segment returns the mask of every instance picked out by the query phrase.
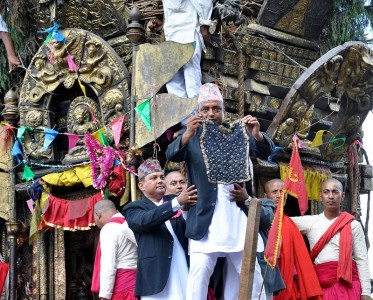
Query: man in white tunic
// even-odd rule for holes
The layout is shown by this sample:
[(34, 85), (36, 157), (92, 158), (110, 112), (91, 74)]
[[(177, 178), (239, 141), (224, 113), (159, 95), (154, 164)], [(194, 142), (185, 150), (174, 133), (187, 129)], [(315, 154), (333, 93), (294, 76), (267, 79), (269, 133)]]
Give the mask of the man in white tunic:
[(342, 185), (337, 179), (327, 179), (323, 184), (320, 194), (320, 198), (323, 204), (324, 210), (321, 214), (313, 216), (292, 217), (292, 219), (302, 233), (306, 235), (309, 241), (311, 250), (311, 259), (315, 265), (315, 269), (323, 291), (323, 299), (328, 300), (336, 299), (365, 300), (370, 299), (370, 279), (368, 266), (369, 266), (364, 234), (360, 223), (353, 218), (349, 213), (339, 211), (341, 202), (344, 198), (344, 194)]
[(200, 65), (202, 49), (205, 50), (205, 45), (204, 40), (208, 40), (209, 36), (208, 29), (211, 23), (210, 19), (213, 7), (212, 0), (162, 0), (164, 12), (164, 25), (163, 27), (166, 41), (170, 41), (177, 42), (182, 44), (195, 43), (195, 48), (194, 53), (190, 61), (181, 68), (176, 74), (171, 81), (166, 84), (168, 93), (174, 94), (182, 98), (191, 98), (197, 96), (200, 87), (202, 78)]
[(137, 248), (135, 238), (132, 231), (129, 227), (122, 214), (118, 212), (113, 202), (109, 200), (102, 200), (96, 203), (94, 210), (94, 217), (96, 225), (101, 228), (99, 243), (96, 250), (96, 254), (93, 279), (92, 280), (92, 290), (99, 293), (100, 299), (116, 299), (135, 300), (134, 293), (137, 263)]
[(188, 272), (187, 259), (187, 240), (185, 236), (185, 222), (181, 210), (182, 206), (195, 204), (196, 198), (196, 189), (192, 186), (183, 191), (179, 196), (171, 195), (165, 195), (166, 187), (164, 173), (157, 160), (148, 159), (138, 167), (139, 188), (143, 193), (141, 200), (130, 203), (124, 207), (123, 212), (130, 228), (134, 231), (138, 246), (138, 266), (135, 295), (144, 300), (164, 300), (185, 299), (185, 291)]
[(11, 72), (15, 66), (20, 64), (20, 62), (15, 53), (15, 52), (12, 40), (7, 26), (1, 15), (0, 16), (0, 37), (2, 40), (4, 44), (6, 51), (8, 60), (9, 72)]
[[(185, 161), (188, 173), (188, 182), (195, 185), (198, 190), (198, 203), (189, 210), (186, 229), (186, 236), (190, 238), (190, 269), (187, 287), (187, 300), (202, 300), (206, 296), (210, 277), (214, 269), (218, 257), (227, 257), (226, 261), (228, 273), (225, 280), (224, 299), (238, 300), (239, 280), (247, 219), (243, 210), (247, 209), (244, 204), (233, 201), (234, 193), (234, 184), (211, 183), (207, 178), (211, 170), (206, 165), (205, 157), (202, 153), (201, 140), (203, 139), (202, 124), (206, 121), (218, 125), (222, 125), (224, 114), (224, 103), (219, 89), (215, 84), (207, 83), (201, 87), (199, 94), (199, 112), (188, 119), (186, 131), (178, 136), (169, 146), (166, 153), (167, 158), (171, 161)], [(257, 156), (261, 154), (266, 158), (274, 150), (273, 142), (261, 132), (259, 122), (255, 117), (248, 115), (242, 119), (242, 126), (249, 137), (250, 154)], [(259, 264), (256, 262), (255, 268), (253, 294), (251, 299), (258, 299), (262, 281)], [(234, 169), (234, 162), (231, 174), (241, 171), (249, 172), (249, 166)], [(224, 168), (228, 161), (219, 161), (219, 168), (224, 173), (229, 171)], [(241, 156), (249, 160), (248, 153), (239, 155), (232, 155), (230, 160), (235, 160), (237, 156)], [(248, 190), (252, 196), (251, 184), (247, 184)], [(264, 246), (260, 236), (258, 245)], [(265, 293), (262, 293), (261, 299), (265, 299)], [(212, 165), (215, 159), (211, 159)]]

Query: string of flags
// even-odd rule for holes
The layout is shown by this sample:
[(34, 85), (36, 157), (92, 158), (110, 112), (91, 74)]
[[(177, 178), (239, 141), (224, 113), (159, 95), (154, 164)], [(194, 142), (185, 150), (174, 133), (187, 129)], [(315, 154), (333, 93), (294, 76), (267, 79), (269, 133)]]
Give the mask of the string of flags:
[[(34, 174), (24, 159), (24, 155), (22, 149), (24, 145), (24, 135), (27, 133), (36, 133), (34, 132), (44, 133), (44, 138), (42, 150), (43, 152), (47, 150), (52, 144), (58, 135), (63, 135), (68, 137), (68, 151), (75, 147), (80, 138), (81, 135), (70, 133), (65, 132), (61, 133), (53, 129), (47, 128), (42, 130), (36, 129), (29, 127), (23, 127), (17, 128), (12, 126), (5, 122), (1, 122), (0, 124), (12, 129), (17, 129), (16, 138), (12, 148), (11, 153), (17, 164), (24, 164), (24, 173), (22, 179), (29, 181), (34, 178)], [(119, 148), (119, 143), (122, 133), (123, 124), (125, 115), (123, 115), (110, 122), (116, 147)], [(91, 135), (100, 142), (104, 146), (109, 146), (109, 143), (105, 136), (105, 128), (100, 128)]]

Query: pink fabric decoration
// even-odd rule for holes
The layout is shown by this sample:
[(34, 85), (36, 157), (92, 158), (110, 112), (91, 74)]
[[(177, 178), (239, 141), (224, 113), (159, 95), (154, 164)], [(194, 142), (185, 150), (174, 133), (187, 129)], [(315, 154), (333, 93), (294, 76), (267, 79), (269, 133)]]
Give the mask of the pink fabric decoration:
[(54, 53), (55, 49), (53, 45), (51, 48), (50, 46), (50, 50), (49, 63), (52, 64), (54, 63)]
[(298, 142), (298, 149), (300, 149), (304, 148), (304, 146), (302, 142), (297, 135), (298, 134), (294, 134), (293, 138), (291, 139), (295, 142)]
[(182, 211), (180, 208), (175, 215), (171, 217), (171, 219), (175, 219), (180, 217), (182, 215)]
[(199, 90), (198, 103), (200, 103), (206, 101), (211, 101), (215, 100), (218, 101), (223, 102), (223, 98), (220, 91), (218, 86), (215, 84), (211, 83), (207, 83), (203, 85), (202, 85)]
[(79, 136), (75, 134), (69, 133), (65, 133), (63, 134), (67, 135), (69, 144), (68, 147), (68, 152), (73, 148), (75, 147), (79, 139)]
[(169, 129), (167, 129), (165, 133), (166, 135), (166, 137), (168, 140), (169, 141), (172, 139), (174, 131), (173, 133), (173, 131), (170, 127)]
[(67, 60), (68, 66), (71, 71), (77, 72), (78, 70), (78, 68), (74, 61), (72, 56), (69, 53), (67, 56)]
[(33, 199), (30, 199), (26, 201), (26, 202), (31, 213), (32, 215), (34, 211), (34, 207), (35, 201)]
[(119, 144), (122, 130), (122, 127), (125, 115), (122, 115), (117, 118), (110, 123), (113, 131), (114, 141), (117, 148)]

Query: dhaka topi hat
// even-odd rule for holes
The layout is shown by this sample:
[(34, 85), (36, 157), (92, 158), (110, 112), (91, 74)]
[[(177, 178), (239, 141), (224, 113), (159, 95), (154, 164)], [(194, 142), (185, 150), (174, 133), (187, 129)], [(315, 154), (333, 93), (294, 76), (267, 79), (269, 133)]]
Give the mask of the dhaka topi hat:
[(202, 85), (199, 90), (198, 103), (200, 103), (206, 101), (211, 101), (215, 100), (218, 101), (223, 102), (223, 98), (220, 91), (218, 86), (216, 84), (212, 83), (206, 83)]
[(140, 180), (144, 178), (145, 176), (156, 172), (160, 172), (164, 173), (164, 171), (162, 169), (158, 160), (150, 158), (149, 158), (143, 162), (138, 168), (138, 179)]

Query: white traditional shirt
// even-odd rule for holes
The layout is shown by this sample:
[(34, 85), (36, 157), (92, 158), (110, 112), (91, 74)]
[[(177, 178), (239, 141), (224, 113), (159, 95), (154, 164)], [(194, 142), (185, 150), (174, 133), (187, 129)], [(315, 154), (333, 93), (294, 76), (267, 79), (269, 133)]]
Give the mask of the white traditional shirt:
[(164, 30), (166, 41), (172, 41), (184, 44), (194, 42), (195, 40), (195, 32), (200, 33), (200, 25), (210, 25), (211, 23), (210, 18), (213, 6), (211, 0), (162, 0), (164, 13)]
[[(229, 191), (234, 189), (233, 184), (226, 185), (218, 184), (217, 199), (211, 222), (206, 235), (202, 239), (198, 240), (190, 239), (190, 252), (208, 253), (219, 252), (227, 253), (243, 251), (245, 241), (247, 218), (244, 212), (237, 206), (236, 202), (232, 200)], [(258, 251), (264, 251), (263, 242), (259, 234), (258, 237)]]
[[(358, 221), (355, 220), (351, 222), (353, 258), (357, 265), (360, 282), (362, 286), (362, 295), (370, 295), (370, 279), (368, 258), (364, 234), (361, 226)], [(297, 217), (291, 218), (297, 226), (302, 234), (306, 235), (309, 241), (311, 250), (317, 242), (330, 226), (335, 222), (337, 218), (330, 220), (322, 213), (318, 215)], [(330, 240), (321, 251), (314, 261), (315, 264), (319, 264), (332, 261), (338, 261), (339, 257), (339, 249), (340, 233), (338, 232)]]
[(9, 30), (4, 20), (0, 14), (0, 32), (9, 32)]
[[(176, 299), (181, 300), (185, 299), (186, 291), (186, 285), (188, 274), (188, 268), (185, 253), (171, 225), (170, 221), (166, 221), (165, 224), (168, 230), (173, 238), (173, 251), (170, 268), (169, 275), (165, 288), (159, 293), (154, 295), (146, 296), (141, 296), (141, 300), (172, 300)], [(180, 206), (175, 198), (174, 198), (172, 202), (172, 208), (176, 211)], [(152, 202), (158, 206), (164, 203), (162, 199), (160, 202)]]
[[(100, 288), (99, 297), (111, 299), (113, 291), (117, 269), (137, 269), (137, 247), (135, 238), (133, 232), (128, 226), (127, 221), (122, 224), (111, 222), (104, 225), (100, 232), (100, 245), (101, 249), (100, 272)], [(112, 218), (118, 217), (123, 218), (123, 214), (117, 213)]]

